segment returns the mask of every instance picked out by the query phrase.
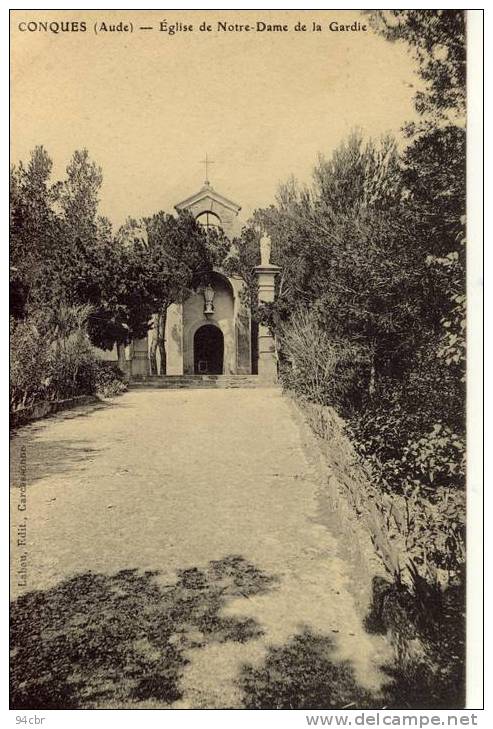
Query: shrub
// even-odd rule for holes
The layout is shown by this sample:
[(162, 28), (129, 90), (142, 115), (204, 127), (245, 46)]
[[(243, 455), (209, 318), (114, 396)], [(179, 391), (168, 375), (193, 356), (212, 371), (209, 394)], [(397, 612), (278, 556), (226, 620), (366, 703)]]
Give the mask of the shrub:
[(356, 449), (353, 438), (348, 437), (348, 427), (331, 408), (299, 400), (310, 426), (325, 443), (323, 448), (331, 469), (344, 489), (350, 505), (369, 533), (375, 550), (391, 579), (405, 580), (409, 587), (413, 582), (413, 575), (417, 574), (431, 585), (439, 584), (446, 585), (460, 579), (465, 559), (465, 494), (463, 490), (435, 484), (432, 489), (411, 483), (399, 484), (399, 490), (388, 488), (388, 473), (395, 477), (393, 464), (382, 463), (369, 452), (366, 456)]
[(10, 378), (10, 406), (11, 412), (43, 400), (59, 400), (96, 392), (97, 360), (86, 331), (86, 320), (90, 311), (89, 307), (61, 307), (57, 312), (38, 311), (19, 321), (11, 320), (10, 329), (10, 353), (11, 357)]
[(10, 411), (23, 407), (27, 407), (42, 399), (45, 395), (48, 373), (48, 353), (40, 331), (33, 319), (17, 321), (10, 318)]
[(93, 394), (95, 389), (96, 358), (86, 333), (82, 331), (77, 331), (70, 334), (60, 342), (56, 342), (50, 349), (49, 357), (48, 380), (47, 391), (50, 399), (64, 399), (80, 395)]
[(430, 429), (423, 430), (422, 424), (399, 407), (389, 410), (380, 404), (370, 408), (352, 419), (348, 428), (359, 454), (370, 466), (381, 487), (388, 493), (403, 493), (411, 487), (415, 487), (425, 490), (429, 499), (434, 500), (434, 494), (440, 487), (463, 490), (465, 483), (465, 439), (463, 435), (455, 432), (444, 422), (435, 422)]
[(433, 501), (435, 492), (440, 488), (464, 490), (465, 484), (465, 449), (464, 384), (437, 354), (440, 338), (431, 335), (416, 352), (401, 377), (382, 377), (377, 382), (375, 397), (367, 398), (360, 412), (352, 414), (348, 424), (351, 437), (360, 455), (372, 468), (381, 487), (389, 493), (403, 493), (410, 488), (418, 487), (426, 492), (427, 497)]
[(388, 634), (396, 652), (395, 664), (385, 664), (382, 668), (392, 680), (384, 688), (385, 704), (390, 708), (407, 708), (412, 707), (440, 709), (463, 708), (465, 700), (465, 622), (464, 618), (465, 598), (465, 583), (447, 587), (444, 591), (423, 584), (411, 592), (401, 584), (391, 583), (377, 576), (373, 580), (373, 597), (369, 613), (364, 622), (369, 633)]
[(442, 412), (442, 419), (433, 421), (438, 411), (433, 402), (436, 397), (422, 380), (416, 388), (412, 384), (386, 381), (386, 392), (381, 391), (378, 397), (367, 402), (364, 410), (350, 418), (346, 428), (362, 464), (373, 486), (372, 502), (376, 508), (378, 520), (385, 532), (385, 538), (374, 543), (380, 554), (391, 544), (393, 553), (397, 554), (399, 568), (414, 566), (422, 578), (432, 584), (438, 581), (445, 585), (459, 577), (465, 561), (465, 437), (460, 427), (460, 419), (451, 417), (452, 425), (459, 425), (457, 431), (445, 421), (446, 412)]
[(99, 396), (107, 398), (121, 394), (127, 390), (127, 385), (125, 375), (115, 362), (99, 360), (97, 359), (95, 369), (95, 386), (96, 392)]
[(329, 337), (318, 321), (315, 312), (301, 308), (281, 327), (279, 335), (282, 362), (281, 375), (284, 386), (300, 397), (316, 403), (333, 406), (344, 412), (357, 406), (363, 388), (362, 385), (368, 365), (368, 358), (365, 348), (347, 340), (337, 340)]
[(464, 648), (465, 529), (465, 493), (460, 489), (434, 485), (432, 490), (413, 486), (405, 487), (400, 494), (383, 486), (381, 473), (372, 462), (358, 454), (342, 420), (333, 409), (297, 398), (309, 424), (322, 441), (321, 446), (328, 462), (328, 473), (333, 476), (358, 520), (370, 536), (375, 551), (387, 573), (388, 579), (374, 578), (384, 586), (381, 596), (375, 594), (371, 612), (366, 621), (368, 631), (388, 633), (395, 652), (395, 664), (383, 667), (392, 679), (385, 692), (385, 703), (398, 709), (403, 699), (413, 705), (440, 708), (456, 692), (455, 700), (460, 706), (463, 684)]

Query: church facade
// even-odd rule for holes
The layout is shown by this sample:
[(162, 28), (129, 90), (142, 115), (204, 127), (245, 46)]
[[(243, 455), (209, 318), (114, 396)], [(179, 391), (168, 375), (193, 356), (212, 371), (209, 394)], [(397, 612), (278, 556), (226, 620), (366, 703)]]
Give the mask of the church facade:
[[(229, 276), (219, 269), (215, 269), (207, 285), (194, 290), (184, 302), (172, 304), (167, 311), (165, 337), (167, 375), (216, 375), (257, 374), (258, 344), (258, 330), (252, 323), (250, 312), (241, 295), (245, 285), (241, 277)], [(220, 194), (206, 181), (203, 187), (195, 194), (175, 205), (177, 212), (186, 210), (192, 213), (197, 221), (207, 228), (221, 228), (230, 239), (239, 234), (241, 228), (238, 216), (241, 206)], [(126, 349), (125, 369), (130, 376), (146, 377), (150, 375), (150, 362), (149, 353), (154, 333), (152, 327), (145, 338), (134, 340)], [(157, 351), (158, 371), (162, 371)], [(116, 354), (109, 355), (114, 359)]]

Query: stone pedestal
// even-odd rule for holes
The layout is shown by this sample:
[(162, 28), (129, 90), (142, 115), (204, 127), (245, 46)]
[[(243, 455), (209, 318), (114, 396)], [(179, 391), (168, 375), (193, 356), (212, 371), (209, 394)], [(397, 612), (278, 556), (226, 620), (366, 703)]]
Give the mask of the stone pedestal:
[[(258, 374), (259, 378), (266, 382), (277, 383), (277, 361), (274, 340), (267, 326), (259, 325), (258, 342)], [(274, 301), (275, 295), (275, 277), (280, 271), (280, 267), (267, 263), (256, 267), (259, 291), (259, 303), (270, 303)]]

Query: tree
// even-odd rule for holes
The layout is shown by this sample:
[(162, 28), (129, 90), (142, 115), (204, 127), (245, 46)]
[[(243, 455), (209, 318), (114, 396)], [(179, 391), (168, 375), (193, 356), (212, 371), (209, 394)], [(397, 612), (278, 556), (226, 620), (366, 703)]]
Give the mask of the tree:
[(59, 190), (59, 201), (63, 216), (69, 227), (80, 235), (94, 234), (97, 216), (99, 200), (99, 194), (103, 179), (101, 168), (95, 163), (90, 160), (88, 150), (84, 149), (75, 151), (66, 170), (67, 174), (66, 178), (61, 184)]
[(144, 337), (151, 326), (154, 335), (151, 347), (151, 365), (153, 373), (157, 371), (156, 352), (161, 352), (161, 372), (166, 372), (166, 351), (164, 337), (167, 307), (172, 303), (181, 301), (198, 282), (209, 275), (214, 266), (220, 266), (229, 250), (229, 242), (222, 231), (205, 231), (190, 214), (184, 213), (177, 218), (161, 212), (143, 221), (128, 220), (115, 236), (108, 220), (98, 215), (99, 195), (102, 183), (102, 169), (91, 160), (86, 149), (75, 151), (68, 165), (65, 178), (56, 184), (50, 182), (52, 163), (43, 147), (36, 147), (26, 168), (21, 164), (11, 169), (11, 276), (12, 310), (15, 317), (25, 317), (29, 309), (43, 312), (47, 321), (64, 307), (90, 306), (87, 328), (93, 345), (110, 350), (116, 343), (120, 366), (124, 367), (125, 347), (132, 339)]
[(43, 286), (52, 261), (58, 254), (61, 235), (59, 221), (53, 209), (53, 205), (56, 199), (56, 188), (50, 184), (52, 162), (43, 146), (38, 146), (33, 151), (26, 168), (21, 162), (17, 167), (12, 167), (10, 175), (10, 280), (11, 314), (18, 319), (24, 317), (38, 289)]
[(96, 305), (100, 297), (99, 278), (101, 274), (100, 264), (105, 265), (100, 253), (108, 253), (108, 245), (111, 235), (110, 223), (98, 216), (99, 193), (102, 183), (102, 172), (100, 167), (90, 160), (87, 149), (74, 152), (66, 171), (66, 177), (58, 186), (58, 200), (63, 228), (64, 242), (64, 253), (63, 260), (58, 262), (57, 271), (63, 298), (75, 303), (88, 301)]
[(104, 261), (98, 250), (106, 244), (110, 229), (109, 223), (97, 215), (98, 193), (102, 180), (101, 171), (89, 158), (87, 151), (75, 152), (68, 166), (66, 179), (50, 186), (49, 181), (51, 162), (42, 148), (36, 148), (26, 172), (21, 166), (14, 173), (14, 209), (12, 231), (14, 253), (17, 249), (24, 271), (28, 268), (28, 293), (25, 306), (37, 309), (55, 310), (62, 305), (98, 304), (100, 296), (100, 282)]
[(115, 237), (105, 220), (99, 218), (95, 244), (87, 248), (85, 252), (84, 263), (87, 276), (84, 287), (86, 296), (93, 304), (93, 312), (89, 319), (88, 328), (92, 342), (102, 349), (111, 349), (116, 344), (120, 368), (125, 369), (125, 347), (133, 337), (144, 336), (147, 330), (150, 313), (150, 305), (146, 298), (145, 287), (142, 283), (143, 268), (142, 251), (122, 244), (120, 233)]
[(258, 318), (258, 279), (256, 268), (260, 263), (260, 234), (258, 230), (250, 226), (245, 226), (242, 230), (240, 236), (234, 239), (230, 249), (223, 261), (222, 266), (226, 274), (240, 276), (245, 284), (245, 287), (240, 294), (243, 298), (243, 304), (249, 308), (253, 319)]
[[(466, 104), (466, 27), (465, 12), (461, 10), (442, 9), (436, 10), (413, 9), (411, 10), (376, 10), (368, 11), (370, 22), (374, 29), (389, 41), (406, 43), (416, 62), (419, 74), (425, 87), (415, 93), (415, 107), (422, 120), (417, 129), (426, 130), (449, 124), (463, 126)], [(411, 124), (410, 130), (413, 134), (417, 131), (416, 126)]]
[(176, 218), (162, 211), (144, 220), (147, 233), (147, 244), (143, 258), (145, 286), (152, 305), (153, 316), (150, 355), (151, 374), (157, 374), (157, 350), (160, 354), (161, 374), (165, 374), (167, 357), (165, 341), (165, 334), (167, 311), (170, 304), (181, 302), (189, 295), (193, 285), (211, 272), (214, 264), (224, 251), (224, 237), (215, 235), (209, 237), (189, 212), (182, 212)]
[[(466, 154), (465, 116), (466, 102), (466, 18), (463, 10), (403, 10), (399, 11), (369, 11), (372, 26), (388, 40), (405, 42), (416, 60), (418, 72), (426, 87), (415, 94), (415, 106), (420, 118), (419, 123), (408, 125), (407, 131), (410, 142), (404, 153), (404, 182), (407, 189), (409, 205), (416, 224), (418, 239), (429, 266), (440, 280), (443, 293), (441, 300), (442, 342), (437, 352), (455, 372), (457, 381), (463, 381), (465, 377), (465, 339), (466, 301), (465, 288)], [(450, 413), (450, 417), (458, 421), (458, 413)]]
[(394, 141), (390, 138), (364, 143), (360, 134), (354, 133), (327, 159), (319, 156), (311, 188), (301, 188), (292, 180), (280, 190), (276, 206), (255, 213), (255, 220), (270, 233), (273, 241), (273, 258), (282, 268), (276, 305), (278, 322), (287, 321), (302, 305), (316, 313), (319, 324), (325, 333), (337, 340), (344, 338), (360, 351), (360, 359), (368, 362), (368, 388), (374, 392), (376, 375), (401, 367), (412, 347), (420, 322), (427, 317), (423, 287), (431, 284), (432, 275), (415, 243), (415, 232), (403, 194), (402, 174)]

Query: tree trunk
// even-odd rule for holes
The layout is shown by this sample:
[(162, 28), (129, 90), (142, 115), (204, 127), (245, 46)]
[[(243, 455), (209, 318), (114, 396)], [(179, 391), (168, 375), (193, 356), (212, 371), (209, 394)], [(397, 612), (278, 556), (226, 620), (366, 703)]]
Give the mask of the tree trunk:
[(150, 375), (158, 375), (157, 366), (157, 356), (156, 358), (158, 340), (159, 334), (159, 314), (153, 314), (152, 319), (153, 325), (150, 331), (152, 336), (149, 351)]
[(158, 345), (160, 356), (160, 375), (167, 375), (167, 356), (165, 340), (166, 327), (167, 311), (167, 304), (163, 306), (163, 307), (159, 315), (159, 332)]
[(373, 345), (371, 352), (370, 368), (369, 389), (369, 396), (372, 397), (374, 396), (376, 389), (376, 382), (375, 359), (375, 348)]
[(126, 371), (125, 345), (119, 342), (118, 341), (117, 345), (118, 367), (125, 373)]

